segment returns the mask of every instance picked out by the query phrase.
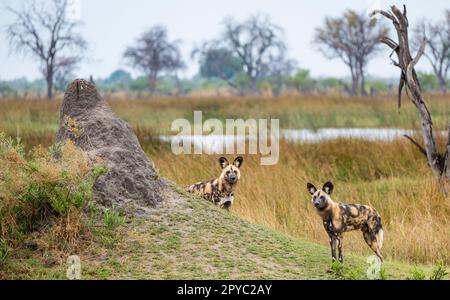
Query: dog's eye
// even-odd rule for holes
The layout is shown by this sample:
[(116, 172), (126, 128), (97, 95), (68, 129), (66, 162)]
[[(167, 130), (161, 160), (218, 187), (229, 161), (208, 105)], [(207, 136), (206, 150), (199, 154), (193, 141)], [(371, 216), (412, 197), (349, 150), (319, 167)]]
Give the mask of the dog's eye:
[(326, 199), (324, 198), (326, 197), (322, 196), (321, 195), (320, 200), (324, 201)]
[(226, 173), (227, 175), (230, 174), (230, 171), (227, 171)]

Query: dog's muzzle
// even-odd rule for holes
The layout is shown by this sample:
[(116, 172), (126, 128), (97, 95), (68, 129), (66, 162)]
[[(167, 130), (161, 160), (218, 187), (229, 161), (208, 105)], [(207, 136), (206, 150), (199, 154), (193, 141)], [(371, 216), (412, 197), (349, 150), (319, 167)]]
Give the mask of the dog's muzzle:
[(315, 203), (314, 201), (314, 206), (318, 209), (324, 209), (326, 207), (326, 203), (323, 201), (316, 201)]
[(231, 176), (229, 177), (228, 177), (227, 181), (232, 184), (236, 183), (237, 181), (237, 176)]

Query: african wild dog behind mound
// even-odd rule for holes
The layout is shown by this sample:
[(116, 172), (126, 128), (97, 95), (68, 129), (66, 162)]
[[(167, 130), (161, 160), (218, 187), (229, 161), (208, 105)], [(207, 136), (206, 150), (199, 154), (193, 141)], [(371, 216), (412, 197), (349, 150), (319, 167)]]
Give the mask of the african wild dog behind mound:
[(334, 202), (330, 196), (334, 187), (331, 182), (326, 182), (321, 190), (318, 190), (313, 184), (309, 183), (307, 185), (308, 190), (312, 196), (312, 201), (318, 213), (322, 218), (324, 227), (329, 236), (333, 262), (336, 262), (336, 246), (338, 247), (339, 253), (339, 261), (343, 263), (342, 246), (342, 235), (344, 232), (361, 229), (362, 230), (365, 241), (383, 262), (383, 256), (381, 250), (383, 242), (383, 231), (380, 216), (375, 209), (367, 205), (351, 204), (343, 204)]
[(240, 171), (243, 161), (243, 157), (237, 157), (231, 166), (227, 159), (222, 156), (219, 160), (222, 170), (221, 175), (217, 178), (207, 181), (199, 182), (187, 187), (187, 191), (210, 201), (219, 206), (228, 210), (234, 202), (234, 191), (241, 175)]

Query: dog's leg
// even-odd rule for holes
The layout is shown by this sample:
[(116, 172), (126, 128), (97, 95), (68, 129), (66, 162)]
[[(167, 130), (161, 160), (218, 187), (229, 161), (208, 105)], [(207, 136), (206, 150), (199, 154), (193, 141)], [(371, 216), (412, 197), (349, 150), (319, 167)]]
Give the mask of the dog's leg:
[(342, 263), (343, 263), (343, 256), (342, 247), (343, 239), (342, 235), (338, 235), (337, 240), (338, 246), (339, 262)]
[(378, 244), (377, 242), (376, 245), (376, 250), (375, 252), (376, 254), (380, 259), (382, 263), (384, 261), (384, 257), (383, 257), (381, 249)]
[(384, 258), (381, 251), (381, 248), (377, 241), (375, 233), (370, 229), (367, 227), (365, 227), (362, 229), (364, 238), (367, 244), (380, 259), (382, 263)]
[(336, 236), (332, 235), (330, 237), (330, 245), (331, 249), (332, 261), (333, 263), (336, 262), (336, 252), (337, 240)]
[[(373, 232), (372, 230), (372, 243), (371, 247), (372, 249), (380, 259), (382, 263), (384, 259), (384, 258), (381, 250), (383, 241), (383, 237), (380, 237), (379, 234), (375, 234), (374, 230)], [(382, 233), (382, 230), (381, 231)]]

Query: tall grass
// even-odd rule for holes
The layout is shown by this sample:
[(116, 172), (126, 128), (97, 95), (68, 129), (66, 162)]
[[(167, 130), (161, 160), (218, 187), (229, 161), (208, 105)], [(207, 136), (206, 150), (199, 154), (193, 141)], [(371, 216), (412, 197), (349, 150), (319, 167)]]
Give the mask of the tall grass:
[[(328, 180), (334, 180), (336, 188), (333, 196), (337, 201), (368, 204), (373, 205), (382, 215), (386, 238), (384, 250), (387, 258), (418, 262), (450, 261), (450, 237), (448, 233), (450, 212), (450, 200), (441, 193), (439, 183), (432, 177), (425, 160), (417, 150), (406, 141), (382, 142), (372, 142), (353, 140), (339, 140), (314, 144), (296, 144), (282, 143), (280, 161), (277, 165), (268, 167), (259, 166), (259, 156), (246, 156), (242, 171), (243, 176), (238, 188), (233, 213), (253, 222), (263, 224), (294, 236), (328, 245), (327, 236), (310, 203), (310, 197), (305, 188), (307, 180), (319, 185)], [(171, 122), (177, 118), (192, 119), (194, 110), (201, 110), (206, 118), (279, 118), (282, 128), (360, 127), (398, 127), (412, 129), (420, 127), (415, 108), (406, 100), (401, 112), (397, 112), (395, 100), (387, 98), (352, 98), (305, 96), (306, 97), (197, 99), (189, 98), (168, 98), (141, 100), (115, 100), (110, 102), (115, 112), (133, 126), (143, 146), (163, 175), (182, 185), (217, 176), (220, 171), (216, 156), (174, 156), (167, 145), (161, 143), (154, 137), (169, 133)], [(0, 101), (0, 129), (9, 135), (21, 137), (28, 149), (39, 144), (48, 146), (53, 143), (58, 124), (58, 113), (60, 102), (56, 101)], [(450, 97), (427, 97), (436, 130), (447, 129), (450, 113)], [(371, 253), (363, 240), (360, 232), (345, 235), (344, 250), (367, 254)]]
[[(107, 171), (103, 166), (92, 164), (86, 153), (69, 141), (49, 149), (37, 147), (28, 155), (20, 142), (6, 137), (0, 132), (0, 248), (9, 248), (18, 249), (22, 248), (32, 235), (46, 243), (43, 248), (66, 250), (76, 246), (82, 236), (88, 232), (82, 221), (83, 216), (82, 210), (92, 198), (92, 188), (96, 179)], [(45, 235), (45, 239), (41, 238)]]
[[(339, 140), (314, 144), (296, 144), (282, 143), (280, 162), (274, 166), (260, 166), (259, 156), (246, 156), (242, 171), (242, 178), (236, 193), (236, 200), (231, 212), (248, 220), (271, 227), (293, 236), (328, 245), (328, 239), (321, 222), (310, 202), (310, 196), (306, 189), (306, 182), (311, 181), (319, 186), (327, 180), (333, 180), (335, 184), (334, 200), (341, 202), (368, 204), (374, 206), (382, 216), (385, 233), (384, 252), (387, 258), (414, 262), (431, 263), (440, 260), (450, 263), (450, 237), (448, 230), (450, 223), (450, 199), (444, 197), (438, 182), (431, 176), (424, 157), (406, 141), (382, 142), (371, 142), (352, 140)], [(162, 175), (180, 184), (185, 185), (204, 179), (212, 178), (221, 172), (216, 156), (175, 156), (169, 150), (160, 149), (151, 156)], [(372, 253), (364, 242), (360, 231), (344, 235), (344, 250), (367, 255)]]
[[(220, 98), (216, 99), (206, 98), (159, 98), (144, 100), (115, 100), (109, 101), (114, 111), (133, 126), (151, 130), (159, 134), (168, 134), (173, 120), (180, 118), (193, 119), (193, 111), (198, 110), (202, 111), (204, 119), (211, 118), (217, 118), (223, 120), (229, 118), (279, 118), (281, 128), (325, 128), (362, 127), (366, 128), (395, 127), (410, 129), (420, 128), (416, 110), (409, 101), (405, 101), (399, 114), (397, 110), (395, 98), (349, 98), (325, 96), (302, 96), (300, 97), (258, 98)], [(40, 142), (49, 145), (53, 140), (58, 124), (60, 101), (28, 100), (0, 100), (0, 130), (11, 136), (20, 135), (30, 147), (36, 145)], [(447, 129), (450, 113), (450, 97), (431, 96), (426, 99), (433, 118), (435, 128), (439, 130)]]

